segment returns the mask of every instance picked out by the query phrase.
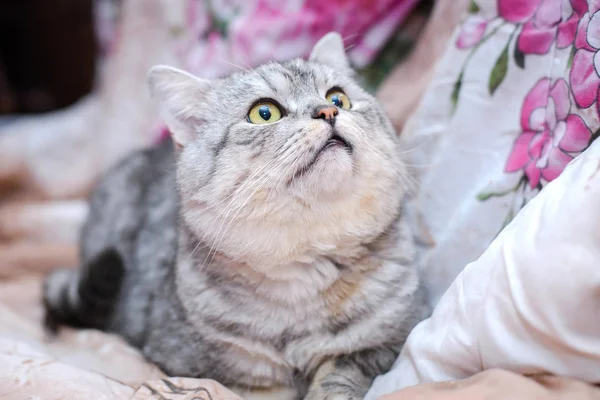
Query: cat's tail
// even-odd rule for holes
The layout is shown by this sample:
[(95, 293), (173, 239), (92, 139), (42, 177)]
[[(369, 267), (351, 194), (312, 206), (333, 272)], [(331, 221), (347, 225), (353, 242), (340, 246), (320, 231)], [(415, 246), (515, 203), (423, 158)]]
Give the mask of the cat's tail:
[(53, 271), (46, 279), (44, 286), (43, 298), (46, 311), (45, 326), (54, 333), (60, 325), (101, 329), (106, 328), (118, 298), (125, 271), (122, 259), (115, 249), (110, 248), (100, 253), (79, 270), (63, 269)]

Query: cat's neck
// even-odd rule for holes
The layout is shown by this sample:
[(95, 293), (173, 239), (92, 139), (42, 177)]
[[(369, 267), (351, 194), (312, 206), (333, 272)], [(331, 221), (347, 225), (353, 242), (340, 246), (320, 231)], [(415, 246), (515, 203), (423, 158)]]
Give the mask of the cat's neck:
[[(398, 235), (406, 238), (407, 232), (404, 226), (399, 229), (397, 220), (375, 239), (366, 243), (346, 249), (342, 248), (327, 254), (308, 254), (298, 259), (266, 268), (232, 259), (199, 240), (189, 229), (182, 227), (178, 262), (178, 270), (201, 274), (221, 285), (235, 285), (236, 290), (244, 289), (251, 293), (279, 303), (292, 304), (318, 297), (338, 286), (340, 281), (358, 281), (363, 276), (380, 267), (383, 261), (396, 261), (403, 264), (410, 262), (405, 256), (410, 253), (402, 246), (398, 247)], [(401, 253), (403, 258), (394, 259)]]

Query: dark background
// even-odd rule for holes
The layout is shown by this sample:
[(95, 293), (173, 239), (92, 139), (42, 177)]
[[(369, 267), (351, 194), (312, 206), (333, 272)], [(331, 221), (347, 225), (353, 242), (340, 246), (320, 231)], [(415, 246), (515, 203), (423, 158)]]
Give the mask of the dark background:
[(93, 9), (93, 0), (0, 0), (0, 114), (45, 112), (65, 107), (73, 103), (91, 90), (94, 82), (97, 47), (94, 28)]

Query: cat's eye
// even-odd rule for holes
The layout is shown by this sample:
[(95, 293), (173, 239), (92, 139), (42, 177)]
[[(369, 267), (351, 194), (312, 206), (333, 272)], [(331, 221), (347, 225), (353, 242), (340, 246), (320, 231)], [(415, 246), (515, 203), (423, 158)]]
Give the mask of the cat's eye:
[(264, 101), (265, 102), (260, 102), (254, 105), (249, 112), (247, 118), (250, 123), (257, 124), (263, 124), (275, 122), (282, 118), (282, 113), (280, 109), (277, 105), (272, 102)]
[(329, 91), (326, 96), (327, 101), (328, 101), (337, 107), (343, 109), (347, 110), (351, 108), (351, 104), (349, 99), (345, 93), (339, 89), (336, 88)]

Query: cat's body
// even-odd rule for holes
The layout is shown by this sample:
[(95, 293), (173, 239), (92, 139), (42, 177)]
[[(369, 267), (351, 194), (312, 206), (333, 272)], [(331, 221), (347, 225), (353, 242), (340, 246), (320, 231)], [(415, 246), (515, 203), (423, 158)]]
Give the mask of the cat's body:
[[(401, 204), (406, 187), (405, 172), (398, 153), (396, 135), (374, 100), (355, 84), (341, 62), (339, 74), (327, 62), (341, 42), (330, 35), (314, 50), (311, 63), (298, 60), (282, 64), (272, 64), (210, 84), (163, 69), (154, 74), (153, 91), (160, 99), (164, 96), (168, 122), (181, 152), (174, 151), (171, 141), (133, 156), (109, 172), (91, 198), (91, 214), (82, 236), (82, 271), (57, 271), (47, 282), (45, 298), (50, 317), (60, 323), (99, 328), (121, 334), (170, 375), (212, 378), (243, 391), (277, 395), (273, 398), (362, 399), (373, 378), (389, 369), (411, 328), (428, 312), (413, 261), (414, 251), (411, 233), (401, 216)], [(243, 117), (256, 99), (269, 97), (271, 122), (253, 125)], [(335, 98), (339, 108), (329, 107), (322, 97), (331, 86), (346, 92)], [(236, 107), (226, 103), (236, 99), (245, 105), (238, 118)], [(227, 115), (230, 121), (210, 121), (210, 116)], [(280, 121), (271, 116), (276, 106), (282, 112)], [(201, 125), (208, 133), (196, 139)], [(353, 107), (340, 101), (347, 94)]]

